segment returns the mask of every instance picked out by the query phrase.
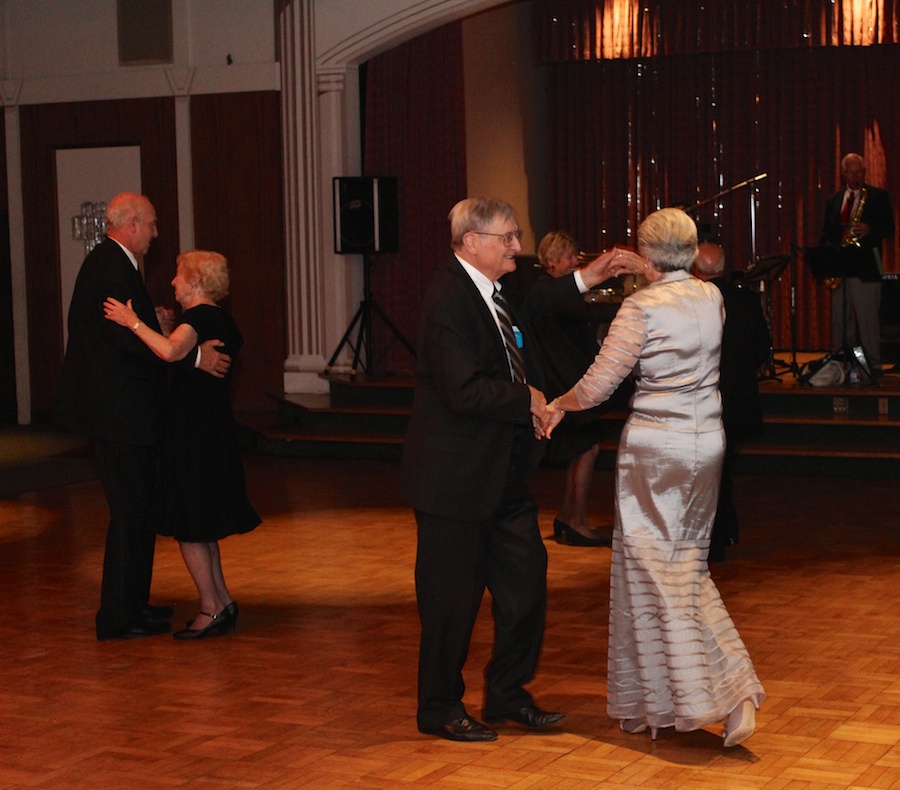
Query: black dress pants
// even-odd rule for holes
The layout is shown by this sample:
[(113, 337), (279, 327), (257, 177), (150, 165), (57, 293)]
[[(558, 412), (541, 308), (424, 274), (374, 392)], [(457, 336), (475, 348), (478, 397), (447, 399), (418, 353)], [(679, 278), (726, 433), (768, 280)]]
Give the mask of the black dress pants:
[(140, 619), (140, 609), (148, 603), (155, 546), (155, 532), (150, 528), (149, 519), (156, 476), (156, 448), (105, 440), (92, 439), (91, 443), (109, 510), (110, 519), (107, 531), (101, 588), (100, 607), (96, 616), (97, 639), (117, 638), (131, 622)]
[(429, 732), (467, 713), (462, 701), (465, 689), (462, 671), (468, 654), (470, 640), (485, 588), (491, 593), (494, 628), (493, 655), (485, 671), (483, 717), (495, 719), (534, 702), (524, 687), (534, 677), (542, 643), (545, 619), (547, 555), (537, 523), (537, 504), (528, 490), (522, 470), (516, 469), (521, 456), (514, 453), (509, 484), (496, 514), (482, 522), (468, 522), (417, 511), (418, 541), (415, 578), (421, 629), (418, 681), (417, 724), (421, 732)]

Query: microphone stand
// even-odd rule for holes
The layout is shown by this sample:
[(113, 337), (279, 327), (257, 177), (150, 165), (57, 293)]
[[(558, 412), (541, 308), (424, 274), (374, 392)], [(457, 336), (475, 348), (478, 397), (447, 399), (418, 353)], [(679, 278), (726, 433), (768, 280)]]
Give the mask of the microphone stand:
[[(765, 314), (770, 335), (769, 370), (767, 378), (779, 378), (774, 367), (779, 364), (787, 368), (795, 375), (799, 375), (799, 367), (796, 360), (796, 322), (794, 266), (796, 256), (790, 255), (791, 338), (792, 362), (788, 364), (775, 360), (771, 337), (773, 338), (771, 296), (769, 290), (771, 283), (779, 277), (788, 259), (782, 256), (770, 256), (772, 262), (783, 265), (774, 273), (769, 265), (765, 267), (764, 276), (757, 279), (765, 302)], [(684, 211), (691, 214), (701, 207), (747, 186), (767, 178), (767, 173), (760, 173), (700, 201)], [(757, 254), (757, 233), (756, 210), (753, 192), (751, 189), (749, 199), (751, 261), (754, 266), (762, 261)]]
[(797, 360), (797, 290), (796, 279), (797, 257), (803, 249), (791, 241), (790, 246), (791, 259), (789, 266), (790, 304), (791, 363), (780, 363), (790, 371), (799, 380), (801, 368)]
[[(745, 180), (698, 202), (691, 207), (685, 209), (686, 213), (693, 214), (696, 210), (705, 205), (742, 188), (766, 178), (768, 173), (761, 173), (753, 177)], [(752, 191), (750, 193), (750, 221), (751, 243), (751, 260), (757, 262), (756, 247), (757, 249), (756, 236), (756, 217), (755, 204)]]
[(750, 184), (761, 180), (767, 178), (767, 173), (761, 173), (751, 178), (736, 184), (718, 193), (700, 201), (690, 208), (684, 210), (688, 213), (691, 213), (697, 209), (719, 198), (729, 194)]

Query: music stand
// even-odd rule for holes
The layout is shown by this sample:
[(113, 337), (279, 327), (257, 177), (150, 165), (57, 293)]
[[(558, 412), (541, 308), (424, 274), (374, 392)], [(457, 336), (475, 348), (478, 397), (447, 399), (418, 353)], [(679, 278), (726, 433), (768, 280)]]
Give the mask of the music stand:
[(775, 371), (776, 360), (774, 358), (774, 334), (772, 325), (773, 319), (771, 289), (766, 285), (778, 280), (791, 260), (791, 255), (775, 255), (761, 257), (753, 267), (743, 274), (743, 283), (760, 283), (765, 299), (765, 310), (770, 339), (769, 353), (767, 365), (768, 371), (764, 378), (777, 380), (779, 376)]
[[(880, 279), (883, 272), (876, 250), (871, 248), (819, 246), (805, 248), (805, 255), (814, 278), (823, 282), (828, 279), (854, 277), (873, 280)], [(847, 295), (847, 289), (843, 286), (841, 295), (842, 329), (841, 346), (839, 350), (826, 355), (822, 361), (837, 360), (849, 365), (857, 365), (862, 374), (867, 378), (869, 384), (877, 386), (877, 382), (868, 366), (868, 361), (863, 353), (857, 354), (850, 345), (848, 335), (849, 329)]]

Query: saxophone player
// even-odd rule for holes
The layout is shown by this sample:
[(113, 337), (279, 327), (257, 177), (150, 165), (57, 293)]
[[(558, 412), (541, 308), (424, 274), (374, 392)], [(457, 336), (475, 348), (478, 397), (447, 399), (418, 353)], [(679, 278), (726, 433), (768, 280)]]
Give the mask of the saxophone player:
[[(837, 249), (839, 257), (849, 260), (881, 259), (882, 242), (894, 238), (895, 230), (893, 211), (887, 191), (865, 182), (866, 167), (863, 157), (857, 153), (847, 153), (841, 161), (841, 175), (844, 186), (830, 197), (826, 204), (820, 243)], [(846, 277), (842, 280), (833, 282), (831, 313), (832, 342), (835, 349), (861, 344), (874, 379), (878, 379), (882, 373), (880, 344), (881, 338), (879, 315), (881, 288), (880, 276), (861, 273), (860, 277)], [(847, 323), (845, 328), (844, 322), (845, 297)]]

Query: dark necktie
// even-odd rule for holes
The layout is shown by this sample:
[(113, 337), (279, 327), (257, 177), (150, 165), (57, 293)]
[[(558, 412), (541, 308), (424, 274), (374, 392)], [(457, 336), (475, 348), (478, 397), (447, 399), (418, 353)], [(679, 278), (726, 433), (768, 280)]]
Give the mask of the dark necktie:
[(513, 381), (517, 383), (526, 383), (525, 370), (522, 355), (517, 343), (506, 301), (499, 292), (495, 289), (493, 299), (501, 331), (506, 348)]

